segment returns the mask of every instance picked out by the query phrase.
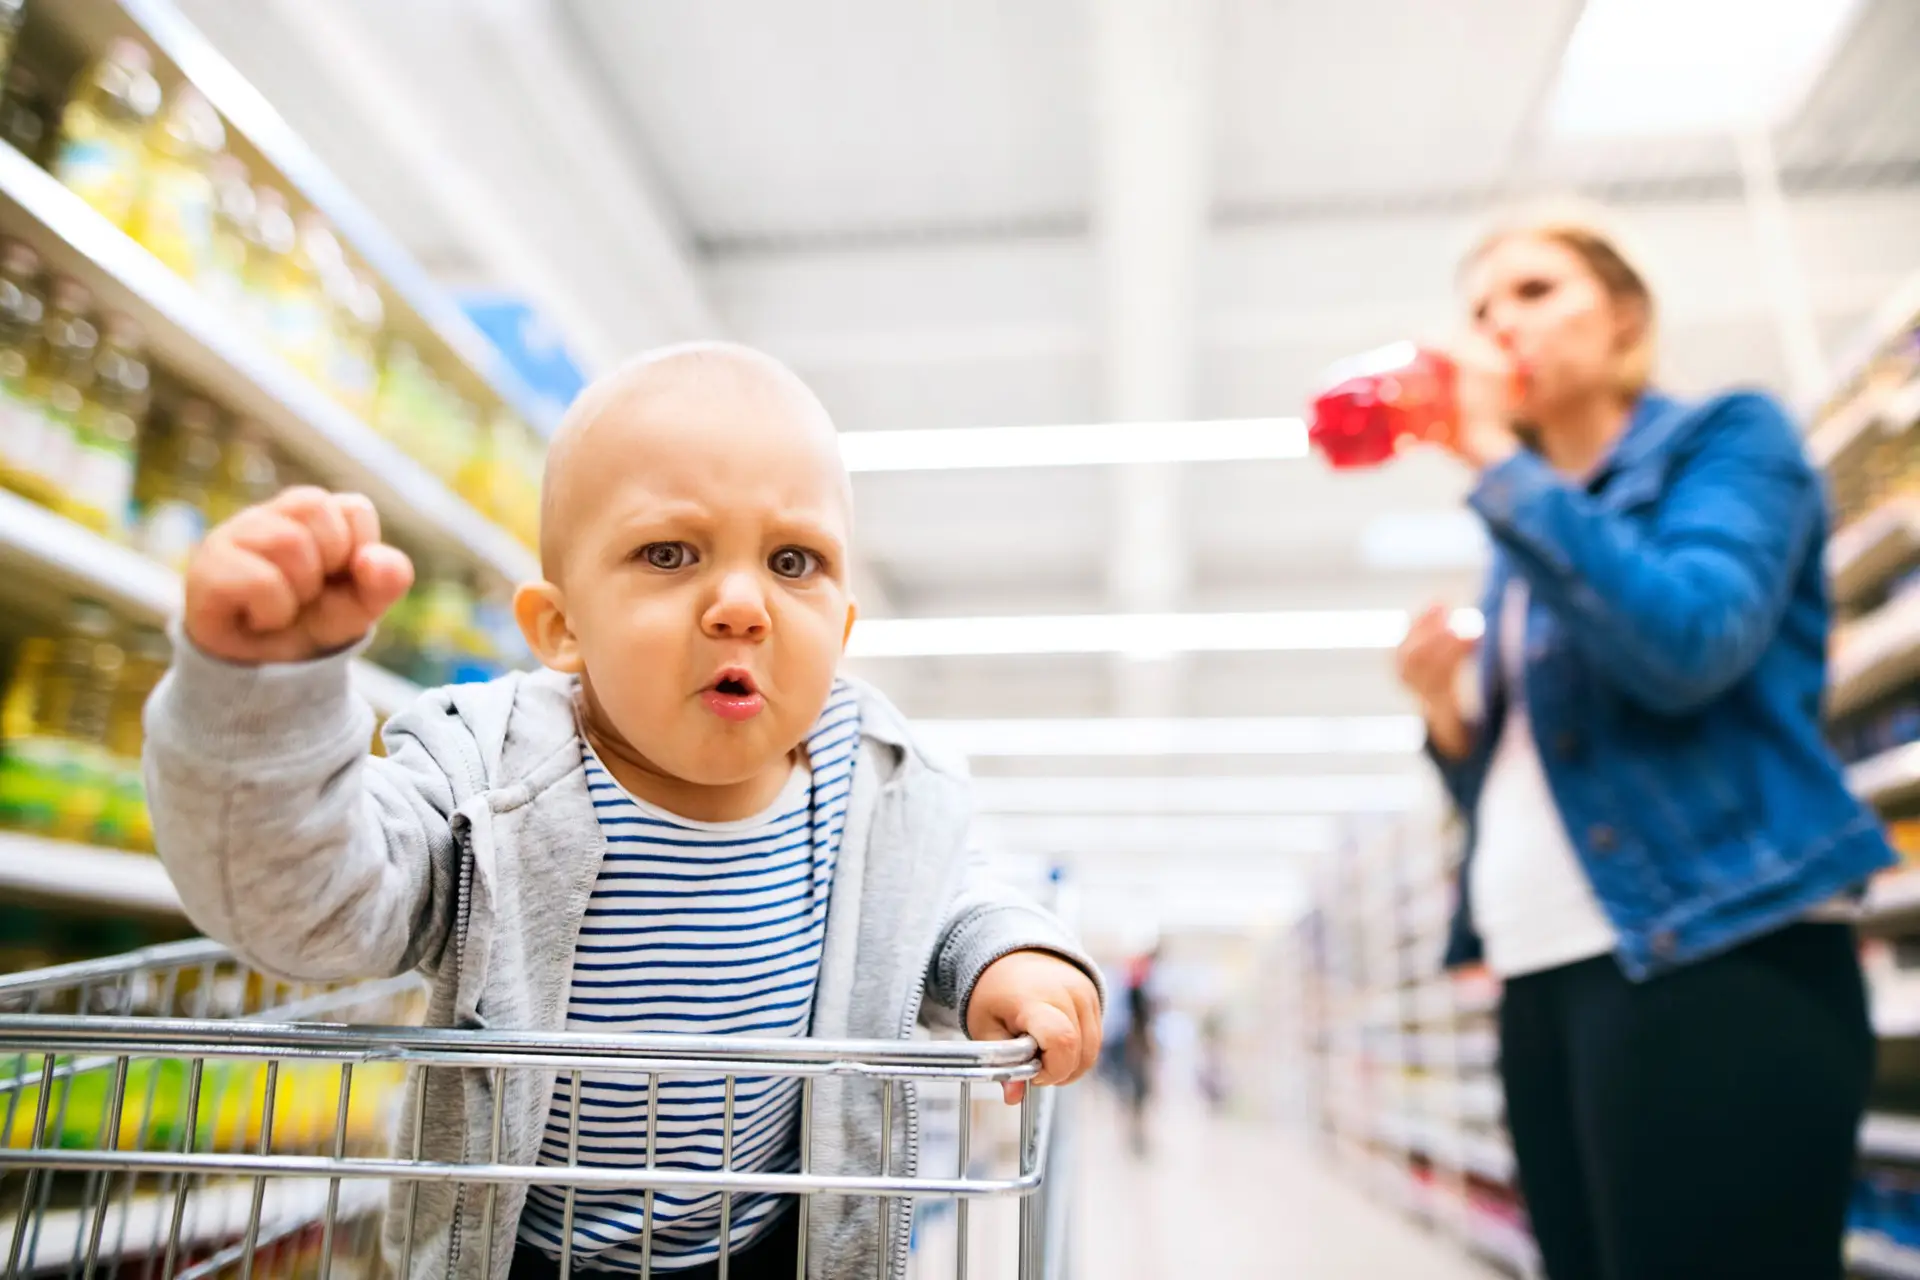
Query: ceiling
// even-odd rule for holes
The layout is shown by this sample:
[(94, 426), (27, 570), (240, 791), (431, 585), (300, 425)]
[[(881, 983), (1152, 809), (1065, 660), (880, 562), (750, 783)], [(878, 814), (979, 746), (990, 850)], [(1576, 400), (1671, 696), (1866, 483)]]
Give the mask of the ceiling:
[[(1294, 414), (1332, 358), (1453, 322), (1452, 264), (1494, 208), (1527, 193), (1572, 188), (1616, 203), (1661, 296), (1664, 381), (1680, 391), (1745, 381), (1796, 393), (1774, 306), (1778, 260), (1745, 202), (1734, 144), (1714, 137), (1572, 144), (1539, 125), (1579, 0), (922, 0), (337, 0), (178, 0), (186, 11), (409, 247), (444, 279), (514, 288), (549, 314), (589, 365), (658, 342), (720, 334), (761, 345), (795, 364), (847, 430)], [(1410, 572), (1369, 563), (1362, 542), (1384, 517), (1456, 512), (1467, 478), (1442, 459), (1411, 459), (1374, 474), (1334, 477), (1313, 461), (1189, 465), (1126, 478), (1100, 468), (859, 476), (862, 605), (870, 616), (1387, 607), (1472, 598), (1474, 565)], [(1920, 260), (1920, 4), (1868, 0), (1800, 109), (1772, 135), (1809, 332), (1831, 355)], [(1382, 715), (1406, 710), (1378, 653), (1189, 656), (1161, 664), (1083, 657), (884, 660), (865, 667), (917, 717)], [(1163, 885), (1171, 917), (1239, 922), (1285, 910), (1294, 861), (1331, 840), (1339, 823), (1209, 826), (1197, 819), (1125, 826), (1030, 815), (994, 827), (1003, 845), (1075, 861), (1107, 905)], [(980, 759), (981, 774), (1146, 776), (1412, 771), (1407, 758)]]

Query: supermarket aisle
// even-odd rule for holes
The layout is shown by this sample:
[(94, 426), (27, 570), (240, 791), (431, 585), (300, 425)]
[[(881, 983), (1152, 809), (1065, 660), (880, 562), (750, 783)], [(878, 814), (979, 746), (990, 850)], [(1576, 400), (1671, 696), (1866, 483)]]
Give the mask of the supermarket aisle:
[(1163, 1280), (1178, 1276), (1268, 1276), (1290, 1280), (1487, 1280), (1495, 1274), (1385, 1208), (1371, 1206), (1352, 1185), (1333, 1176), (1299, 1136), (1278, 1128), (1212, 1119), (1194, 1102), (1171, 1098), (1157, 1122), (1155, 1149), (1145, 1162), (1128, 1155), (1117, 1113), (1104, 1091), (1094, 1088), (1085, 1096), (1077, 1275), (1105, 1280)]

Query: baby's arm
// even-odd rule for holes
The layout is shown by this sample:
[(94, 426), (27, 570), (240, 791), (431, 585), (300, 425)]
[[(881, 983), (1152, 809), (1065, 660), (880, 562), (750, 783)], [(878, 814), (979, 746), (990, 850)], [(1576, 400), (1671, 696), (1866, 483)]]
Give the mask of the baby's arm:
[[(1064, 1084), (1078, 1078), (1094, 1065), (1101, 1042), (1101, 1011), (1104, 1001), (1097, 968), (1058, 918), (988, 874), (982, 857), (971, 856), (966, 881), (946, 920), (928, 979), (928, 998), (953, 1012), (971, 1039), (996, 1039), (1031, 1034), (1042, 1049), (1042, 1065), (1036, 1084)], [(1025, 1087), (1007, 1085), (1007, 1101), (1018, 1101)]]
[(372, 712), (349, 688), (351, 647), (411, 584), (411, 566), (399, 552), (382, 544), (374, 511), (364, 498), (297, 488), (212, 530), (187, 570), (186, 601), (174, 662), (146, 709), (145, 771), (157, 845), (195, 925), (269, 971), (306, 979), (368, 977), (402, 972), (433, 959), (445, 941), (455, 860), (449, 818), (456, 800), (447, 774), (406, 727), (414, 711), (388, 726), (389, 759), (371, 758)]

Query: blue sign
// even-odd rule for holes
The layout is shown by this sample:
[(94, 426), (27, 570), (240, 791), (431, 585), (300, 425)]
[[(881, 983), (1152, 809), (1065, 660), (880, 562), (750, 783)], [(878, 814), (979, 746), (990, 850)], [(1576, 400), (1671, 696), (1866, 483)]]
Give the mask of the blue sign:
[(539, 315), (528, 303), (506, 294), (470, 293), (459, 296), (459, 304), (473, 323), (492, 342), (549, 413), (542, 416), (554, 423), (586, 384), (584, 376), (565, 348), (558, 330)]

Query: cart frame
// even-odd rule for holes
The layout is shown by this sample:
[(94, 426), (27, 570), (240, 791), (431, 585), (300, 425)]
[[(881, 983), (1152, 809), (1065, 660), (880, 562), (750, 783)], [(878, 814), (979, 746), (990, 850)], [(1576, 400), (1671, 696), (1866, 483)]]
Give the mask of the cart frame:
[[(759, 1191), (797, 1197), (800, 1280), (806, 1277), (808, 1207), (815, 1196), (874, 1197), (881, 1206), (878, 1280), (904, 1276), (906, 1250), (885, 1248), (889, 1206), (923, 1198), (952, 1200), (956, 1215), (955, 1277), (970, 1276), (969, 1207), (976, 1200), (1016, 1200), (1019, 1280), (1049, 1280), (1062, 1270), (1063, 1204), (1044, 1202), (1058, 1091), (1031, 1087), (1020, 1105), (1016, 1169), (999, 1177), (975, 1174), (971, 1098), (975, 1085), (1030, 1080), (1039, 1071), (1034, 1041), (874, 1041), (479, 1031), (308, 1021), (386, 1006), (420, 989), (417, 977), (330, 987), (285, 982), (249, 969), (214, 942), (189, 942), (0, 978), (0, 1175), (25, 1174), (17, 1214), (0, 1202), (4, 1280), (29, 1275), (56, 1175), (86, 1175), (83, 1223), (65, 1269), (68, 1280), (88, 1280), (125, 1262), (125, 1249), (102, 1251), (119, 1181), (121, 1242), (138, 1188), (159, 1181), (166, 1232), (147, 1254), (141, 1280), (196, 1280), (237, 1264), (239, 1280), (253, 1280), (262, 1248), (317, 1225), (320, 1232), (319, 1280), (331, 1280), (341, 1234), (343, 1189), (352, 1205), (367, 1206), (382, 1184), (404, 1186), (405, 1218), (394, 1275), (412, 1275), (415, 1221), (423, 1185), (453, 1183), (483, 1193), (484, 1280), (494, 1280), (492, 1242), (500, 1186), (519, 1183), (566, 1189), (559, 1276), (572, 1275), (575, 1197), (582, 1191), (626, 1190), (644, 1193), (641, 1280), (653, 1274), (654, 1195), (661, 1192), (717, 1194), (721, 1240), (729, 1239), (734, 1196)], [(507, 1072), (552, 1070), (579, 1090), (583, 1073), (634, 1075), (646, 1089), (646, 1167), (589, 1166), (578, 1163), (579, 1108), (572, 1108), (568, 1165), (500, 1163), (501, 1101)], [(420, 1087), (388, 1154), (349, 1153), (355, 1070), (375, 1064), (417, 1076), (441, 1068), (490, 1073), (495, 1119), (487, 1160), (467, 1164), (422, 1159), (426, 1091)], [(828, 1076), (866, 1081), (881, 1092), (881, 1168), (871, 1176), (811, 1172), (815, 1084)], [(735, 1082), (741, 1076), (800, 1080), (800, 1166), (797, 1172), (770, 1173), (733, 1170)], [(724, 1080), (722, 1155), (718, 1171), (656, 1166), (660, 1080), (677, 1076)], [(958, 1092), (958, 1163), (952, 1175), (903, 1175), (891, 1169), (897, 1096), (925, 1085), (950, 1085)], [(338, 1097), (331, 1124), (295, 1152), (275, 1129), (276, 1094), (284, 1067), (337, 1069)], [(241, 1187), (250, 1179), (250, 1204), (239, 1241), (196, 1263), (188, 1261), (181, 1234), (190, 1195)], [(200, 1139), (210, 1063), (251, 1063), (260, 1081), (244, 1143)], [(150, 1141), (158, 1069), (147, 1071), (144, 1098), (128, 1096), (135, 1063), (185, 1064), (185, 1124), (171, 1150)], [(65, 1110), (84, 1077), (112, 1074), (95, 1140), (75, 1150)], [(269, 1186), (294, 1178), (327, 1190), (318, 1220), (278, 1221), (266, 1211)], [(32, 1115), (25, 1147), (9, 1144), (28, 1110)], [(723, 1252), (715, 1270), (725, 1280), (729, 1263)]]

